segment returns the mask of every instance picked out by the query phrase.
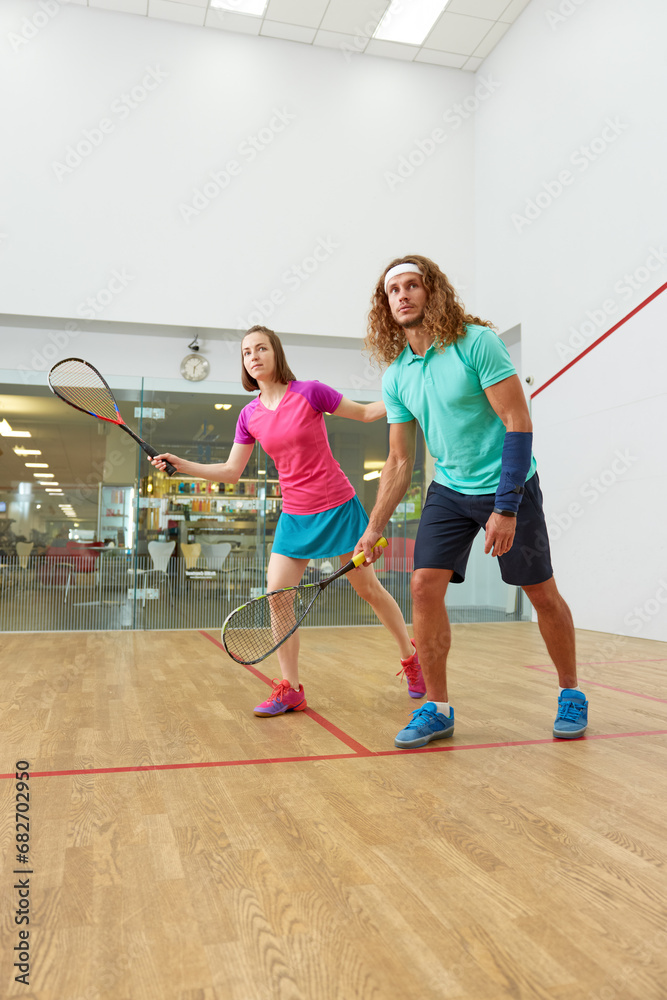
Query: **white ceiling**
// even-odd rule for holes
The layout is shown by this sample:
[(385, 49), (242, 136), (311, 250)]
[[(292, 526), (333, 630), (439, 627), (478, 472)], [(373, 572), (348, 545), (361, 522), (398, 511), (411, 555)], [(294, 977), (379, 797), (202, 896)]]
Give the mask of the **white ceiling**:
[(389, 0), (270, 0), (262, 17), (215, 9), (211, 4), (216, 0), (68, 0), (73, 3), (91, 8), (106, 9), (226, 31), (280, 39), (341, 50), (345, 54), (359, 53), (475, 71), (531, 0), (451, 0), (421, 46), (372, 39), (372, 35), (389, 5)]

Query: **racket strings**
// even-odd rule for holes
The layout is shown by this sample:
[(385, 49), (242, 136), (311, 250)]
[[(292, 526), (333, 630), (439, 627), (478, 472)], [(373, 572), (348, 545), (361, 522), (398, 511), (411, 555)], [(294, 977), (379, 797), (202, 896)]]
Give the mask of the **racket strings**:
[(223, 641), (228, 653), (240, 662), (248, 664), (257, 662), (265, 657), (286, 639), (302, 619), (320, 591), (320, 587), (310, 584), (265, 595), (238, 608), (227, 620), (223, 635)]
[(86, 363), (74, 359), (70, 359), (54, 367), (49, 376), (50, 384), (56, 394), (72, 405), (94, 416), (115, 422), (120, 421), (120, 415), (111, 391), (96, 371)]

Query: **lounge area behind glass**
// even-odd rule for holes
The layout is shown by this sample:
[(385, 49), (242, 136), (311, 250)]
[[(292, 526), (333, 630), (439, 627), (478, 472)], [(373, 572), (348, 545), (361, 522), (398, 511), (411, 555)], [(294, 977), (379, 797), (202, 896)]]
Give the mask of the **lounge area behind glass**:
[[(233, 607), (263, 592), (274, 533), (282, 502), (276, 468), (257, 444), (239, 483), (228, 485), (157, 472), (131, 438), (117, 427), (82, 414), (53, 397), (39, 377), (27, 385), (20, 372), (4, 372), (0, 390), (0, 626), (5, 631), (219, 628)], [(229, 454), (240, 409), (253, 397), (245, 393), (182, 392), (162, 389), (158, 380), (118, 377), (108, 379), (124, 418), (152, 446), (204, 464), (223, 462)], [(421, 436), (411, 486), (387, 527), (389, 548), (375, 569), (397, 599), (408, 621), (411, 617), (410, 581), (414, 541), (432, 466)], [(326, 415), (327, 428), (333, 453), (369, 512), (375, 500), (378, 474), (388, 454), (388, 428), (384, 420), (366, 424)], [(515, 590), (502, 584), (495, 561), (484, 555), (477, 540), (465, 585), (449, 588), (447, 603), (454, 621), (515, 620), (523, 615)], [(371, 610), (342, 579), (331, 586), (316, 623), (335, 627), (377, 623)], [(333, 560), (311, 560), (304, 579), (317, 580), (334, 569)]]

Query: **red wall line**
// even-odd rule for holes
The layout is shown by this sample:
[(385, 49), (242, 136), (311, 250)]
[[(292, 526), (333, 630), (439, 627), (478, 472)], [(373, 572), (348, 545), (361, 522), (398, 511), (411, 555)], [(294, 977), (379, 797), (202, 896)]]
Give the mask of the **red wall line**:
[(647, 305), (655, 298), (667, 289), (667, 283), (665, 283), (608, 331), (601, 336), (546, 382), (531, 394), (531, 399), (533, 399), (540, 393), (597, 346)]

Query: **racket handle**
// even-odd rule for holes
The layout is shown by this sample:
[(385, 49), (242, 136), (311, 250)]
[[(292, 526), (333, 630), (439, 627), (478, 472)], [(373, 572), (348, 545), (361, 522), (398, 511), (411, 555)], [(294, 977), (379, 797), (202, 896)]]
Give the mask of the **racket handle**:
[[(353, 564), (357, 567), (363, 564), (365, 560), (365, 556), (363, 550), (354, 556), (352, 560)], [(379, 538), (374, 547), (385, 547), (389, 544), (387, 540), (384, 536)]]
[[(142, 448), (150, 457), (155, 457), (161, 453), (145, 442), (137, 438)], [(177, 471), (175, 467), (169, 462), (165, 462), (165, 470), (170, 477), (174, 475)]]

